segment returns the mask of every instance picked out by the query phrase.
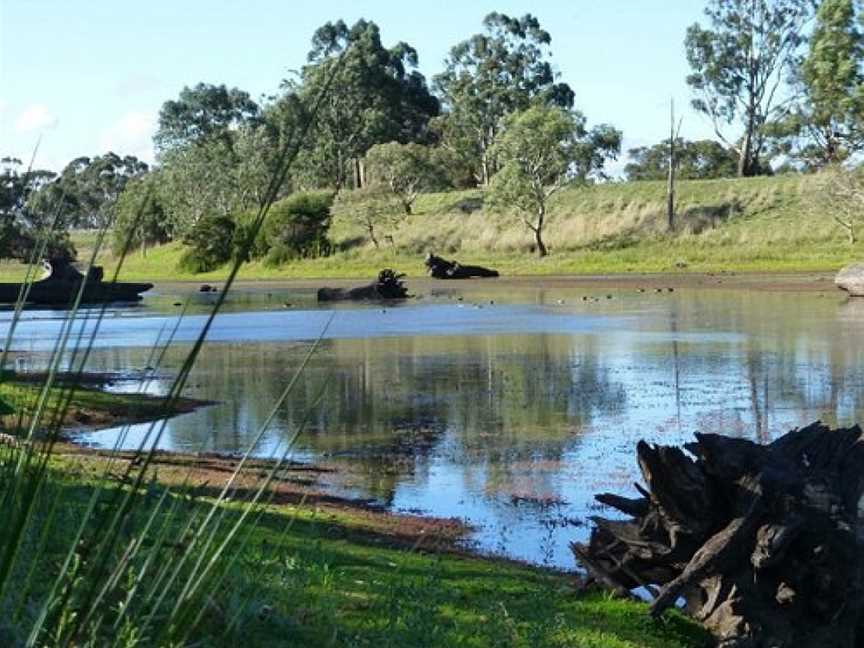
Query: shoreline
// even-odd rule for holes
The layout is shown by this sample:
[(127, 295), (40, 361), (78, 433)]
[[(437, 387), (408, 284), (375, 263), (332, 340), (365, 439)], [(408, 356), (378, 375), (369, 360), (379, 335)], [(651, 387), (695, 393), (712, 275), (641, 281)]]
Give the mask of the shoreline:
[[(517, 565), (557, 572), (531, 563), (475, 551), (465, 541), (472, 529), (464, 520), (390, 510), (373, 499), (338, 493), (351, 488), (343, 482), (351, 480), (340, 467), (319, 463), (285, 461), (271, 485), (272, 496), (266, 507), (291, 513), (309, 512), (321, 516), (323, 521), (350, 520), (351, 527), (344, 539), (369, 542), (389, 548), (408, 549), (488, 560), (496, 563)], [(112, 451), (87, 445), (87, 432), (113, 427), (157, 421), (166, 418), (157, 408), (162, 407), (163, 398), (150, 395), (106, 392), (104, 386), (124, 377), (105, 373), (87, 373), (80, 376), (59, 373), (55, 383), (61, 387), (76, 378), (79, 386), (75, 393), (90, 398), (96, 395), (99, 406), (83, 407), (73, 403), (64, 417), (61, 429), (61, 437), (53, 447), (52, 458), (63, 465), (72, 463), (86, 474), (109, 462), (134, 468), (139, 460), (133, 450)], [(234, 471), (242, 457), (226, 453), (209, 452), (197, 453), (157, 450), (151, 463), (157, 483), (194, 492), (205, 497), (217, 496), (223, 484)], [(250, 495), (277, 460), (251, 457), (235, 483), (236, 491), (231, 500)], [(178, 401), (168, 418), (191, 412), (215, 403), (207, 401), (185, 398)], [(46, 374), (32, 373), (5, 384), (38, 387)], [(0, 443), (14, 443), (16, 437), (2, 433)], [(78, 432), (75, 439), (68, 432)]]
[[(741, 289), (786, 292), (842, 292), (834, 283), (835, 272), (743, 272), (721, 271), (700, 273), (677, 272), (656, 273), (572, 274), (548, 275), (513, 275), (484, 279), (438, 280), (427, 277), (407, 276), (404, 281), (410, 292), (427, 293), (432, 290), (450, 289), (527, 288), (547, 289), (586, 288), (651, 289), (668, 286), (684, 289)], [(312, 290), (324, 286), (344, 287), (357, 285), (365, 279), (320, 278), (275, 279), (238, 279), (232, 288), (232, 293), (280, 288), (295, 288), (299, 290)], [(156, 291), (173, 288), (197, 292), (200, 286), (206, 284), (222, 288), (221, 280), (210, 277), (197, 280), (155, 281)]]

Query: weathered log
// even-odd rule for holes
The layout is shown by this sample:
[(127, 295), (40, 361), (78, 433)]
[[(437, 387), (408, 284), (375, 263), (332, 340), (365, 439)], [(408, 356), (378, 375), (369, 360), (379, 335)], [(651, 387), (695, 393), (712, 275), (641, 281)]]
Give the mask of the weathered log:
[[(152, 288), (152, 283), (131, 283), (111, 281), (104, 281), (104, 273), (101, 266), (93, 266), (89, 268), (86, 275), (77, 270), (67, 258), (52, 258), (43, 261), (44, 274), (41, 279), (32, 283), (26, 292), (28, 303), (38, 304), (69, 305), (78, 293), (83, 282), (84, 288), (81, 298), (83, 303), (101, 303), (117, 301), (137, 301), (141, 299), (141, 294)], [(0, 303), (15, 303), (21, 294), (23, 283), (0, 283)]]
[(836, 276), (835, 283), (838, 287), (846, 291), (853, 296), (864, 296), (864, 263), (855, 263), (842, 268)]
[(394, 300), (405, 299), (409, 296), (402, 280), (405, 275), (398, 273), (391, 269), (385, 269), (380, 271), (376, 280), (367, 285), (350, 289), (332, 288), (322, 288), (318, 290), (316, 298), (320, 301), (357, 300)]
[(481, 266), (467, 265), (463, 265), (456, 261), (450, 261), (429, 253), (424, 261), (429, 275), (437, 279), (457, 279), (499, 277), (499, 273), (495, 270), (489, 269)]
[(622, 596), (642, 587), (655, 597), (650, 609), (653, 616), (683, 602), (684, 609), (710, 629), (722, 647), (749, 648), (853, 648), (864, 644), (864, 436), (858, 426), (833, 431), (817, 423), (787, 434), (768, 445), (717, 435), (700, 435), (686, 447), (692, 457), (675, 447), (652, 446), (643, 442), (637, 446), (638, 461), (647, 489), (637, 485), (642, 498), (632, 499), (603, 492), (595, 499), (629, 517), (615, 520), (597, 518), (588, 544), (571, 544), (574, 555), (593, 582)]

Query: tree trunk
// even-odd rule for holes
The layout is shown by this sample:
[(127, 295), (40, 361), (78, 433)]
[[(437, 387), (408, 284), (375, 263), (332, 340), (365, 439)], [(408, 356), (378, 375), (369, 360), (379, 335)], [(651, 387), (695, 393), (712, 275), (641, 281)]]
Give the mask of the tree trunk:
[(636, 485), (641, 497), (631, 499), (606, 492), (595, 499), (632, 519), (592, 517), (595, 524), (588, 544), (571, 544), (575, 557), (587, 571), (589, 579), (622, 595), (641, 587), (652, 594), (651, 615), (658, 616), (684, 598), (687, 611), (710, 630), (723, 648), (857, 648), (864, 643), (864, 434), (859, 427), (832, 430), (818, 423), (791, 432), (766, 445), (714, 434), (696, 434), (696, 441), (681, 448), (638, 443), (638, 461), (646, 487)]
[(361, 160), (358, 158), (354, 158), (352, 166), (353, 167), (354, 185), (354, 189), (363, 189), (363, 177), (361, 165)]
[(671, 103), (670, 116), (670, 138), (668, 168), (667, 197), (667, 225), (668, 231), (673, 232), (675, 229), (675, 142), (676, 136), (675, 127), (674, 98)]
[(752, 132), (751, 134), (752, 125), (748, 123), (748, 129), (744, 136), (739, 156), (737, 173), (739, 177), (749, 177), (753, 175), (753, 166), (751, 158), (752, 154)]
[(374, 233), (374, 226), (370, 225), (367, 225), (367, 230), (369, 237), (373, 244), (376, 249), (379, 249), (379, 243)]
[(542, 239), (542, 230), (544, 225), (545, 215), (545, 207), (541, 207), (538, 213), (538, 219), (536, 227), (532, 227), (535, 237), (535, 241), (538, 257), (542, 258), (548, 255), (548, 251)]

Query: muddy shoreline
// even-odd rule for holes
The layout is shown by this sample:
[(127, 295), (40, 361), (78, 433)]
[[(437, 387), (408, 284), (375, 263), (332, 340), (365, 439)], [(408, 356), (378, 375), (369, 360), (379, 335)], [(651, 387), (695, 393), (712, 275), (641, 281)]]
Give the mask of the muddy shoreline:
[[(473, 289), (504, 288), (566, 289), (651, 289), (670, 287), (681, 289), (744, 289), (764, 291), (799, 292), (842, 292), (834, 284), (835, 272), (819, 272), (743, 273), (726, 271), (703, 273), (637, 273), (602, 275), (533, 275), (507, 276), (493, 279), (437, 280), (426, 277), (406, 277), (405, 282), (411, 293), (421, 295), (447, 288)], [(231, 292), (258, 291), (280, 288), (285, 289), (312, 290), (324, 286), (344, 287), (361, 284), (361, 279), (315, 279), (237, 280)], [(200, 281), (156, 282), (157, 290), (174, 289), (197, 292), (200, 286), (206, 284), (221, 288), (220, 281)]]

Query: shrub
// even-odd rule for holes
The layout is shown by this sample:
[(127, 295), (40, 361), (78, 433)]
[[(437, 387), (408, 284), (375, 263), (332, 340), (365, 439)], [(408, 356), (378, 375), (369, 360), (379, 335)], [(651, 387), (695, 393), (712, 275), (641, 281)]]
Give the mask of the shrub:
[(253, 246), (255, 253), (260, 256), (266, 255), (265, 265), (279, 265), (297, 258), (325, 256), (330, 253), (331, 246), (327, 236), (331, 218), (332, 193), (319, 191), (297, 193), (273, 204), (269, 212), (260, 236)]
[(179, 263), (181, 269), (194, 273), (208, 272), (216, 269), (231, 259), (235, 249), (235, 223), (231, 218), (223, 216), (216, 216), (202, 218), (182, 240), (189, 248), (182, 256)]

